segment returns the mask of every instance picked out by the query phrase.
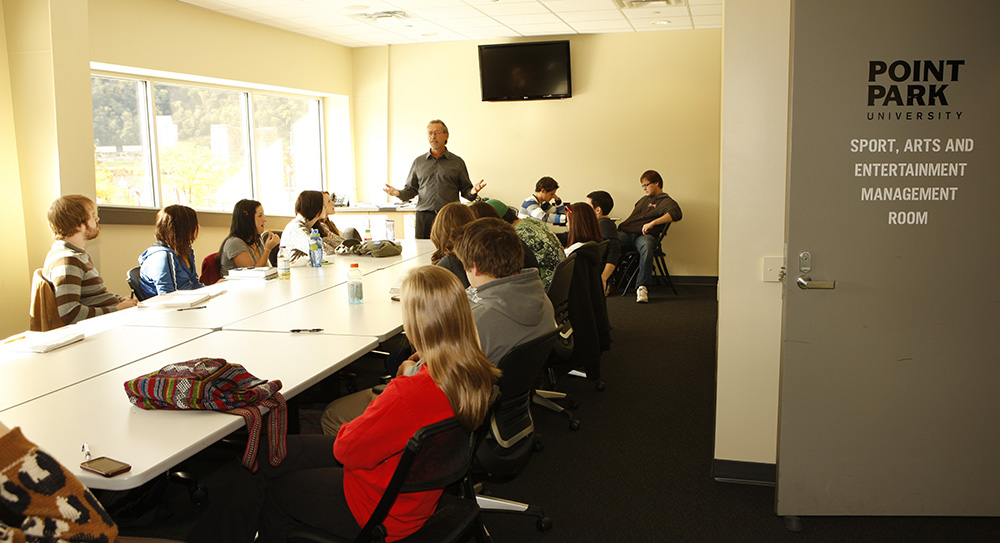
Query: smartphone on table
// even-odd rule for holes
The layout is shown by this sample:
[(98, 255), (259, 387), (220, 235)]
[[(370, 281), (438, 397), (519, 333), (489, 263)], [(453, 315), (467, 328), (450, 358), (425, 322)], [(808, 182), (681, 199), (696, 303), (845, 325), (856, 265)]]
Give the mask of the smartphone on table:
[(98, 457), (81, 463), (80, 467), (85, 470), (99, 474), (105, 477), (112, 477), (122, 473), (128, 472), (131, 468), (129, 464), (112, 459), (108, 457)]

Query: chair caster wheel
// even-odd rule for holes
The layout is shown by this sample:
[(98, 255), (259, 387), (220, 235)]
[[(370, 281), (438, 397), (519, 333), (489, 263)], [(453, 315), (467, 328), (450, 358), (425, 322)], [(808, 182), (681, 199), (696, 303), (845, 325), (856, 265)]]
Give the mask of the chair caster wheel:
[(540, 518), (536, 523), (536, 526), (538, 530), (543, 532), (552, 529), (552, 521), (548, 516)]
[(569, 407), (574, 410), (578, 409), (579, 407), (579, 403), (576, 401), (574, 400), (569, 402)]
[(545, 447), (543, 442), (539, 440), (535, 440), (533, 447), (534, 451), (537, 452), (541, 452)]
[(606, 387), (605, 383), (602, 381), (597, 381), (596, 386), (596, 391), (601, 392), (605, 391)]
[(206, 488), (202, 485), (198, 485), (197, 487), (190, 490), (189, 497), (193, 504), (199, 507), (205, 505), (208, 501), (208, 492)]
[(580, 427), (580, 421), (575, 419), (570, 422), (570, 426), (569, 426), (572, 431), (578, 431)]

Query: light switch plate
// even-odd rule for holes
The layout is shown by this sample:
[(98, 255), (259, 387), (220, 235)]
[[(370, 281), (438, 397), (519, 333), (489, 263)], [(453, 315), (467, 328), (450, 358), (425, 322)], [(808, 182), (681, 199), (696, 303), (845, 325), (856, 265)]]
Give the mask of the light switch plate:
[(762, 277), (762, 281), (767, 282), (780, 282), (783, 263), (783, 257), (763, 257)]

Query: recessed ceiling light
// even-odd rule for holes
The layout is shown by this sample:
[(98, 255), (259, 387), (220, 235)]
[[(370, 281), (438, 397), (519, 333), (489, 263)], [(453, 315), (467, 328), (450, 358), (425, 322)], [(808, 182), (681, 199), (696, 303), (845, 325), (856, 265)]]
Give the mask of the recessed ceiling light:
[(438, 35), (438, 33), (434, 32), (429, 32), (421, 34), (422, 37), (434, 37)]
[(350, 4), (352, 5), (347, 5), (342, 9), (353, 11), (364, 11), (370, 8), (370, 5), (358, 4)]
[(670, 21), (668, 20), (659, 20), (655, 21), (652, 21), (652, 24), (655, 25), (666, 25), (670, 24)]

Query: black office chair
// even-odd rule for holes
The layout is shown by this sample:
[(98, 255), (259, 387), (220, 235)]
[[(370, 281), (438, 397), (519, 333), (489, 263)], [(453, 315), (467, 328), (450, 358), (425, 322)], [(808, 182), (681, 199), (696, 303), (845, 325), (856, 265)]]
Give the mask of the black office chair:
[(554, 308), (556, 324), (559, 328), (557, 338), (545, 369), (545, 389), (536, 389), (531, 399), (534, 404), (565, 416), (569, 419), (572, 431), (579, 429), (580, 423), (573, 413), (552, 400), (567, 400), (571, 409), (576, 409), (578, 405), (574, 397), (563, 392), (554, 390), (556, 378), (552, 363), (568, 360), (572, 354), (574, 346), (573, 327), (569, 317), (569, 303), (570, 289), (575, 267), (576, 255), (574, 252), (556, 266), (547, 291), (548, 296)]
[[(616, 285), (624, 281), (622, 296), (626, 295), (630, 288), (636, 288), (639, 266), (639, 252), (634, 248), (629, 248), (624, 251), (619, 265), (614, 274)], [(662, 241), (672, 223), (666, 223), (664, 227), (656, 237), (653, 261), (652, 278), (657, 285), (664, 284), (670, 287), (675, 296), (679, 295), (675, 287), (666, 264), (665, 255), (662, 246)]]
[[(503, 372), (498, 384), (499, 396), (493, 404), (481, 431), (484, 435), (477, 449), (473, 466), (473, 478), (481, 482), (502, 482), (510, 480), (525, 468), (535, 448), (535, 434), (531, 408), (534, 384), (541, 373), (559, 337), (559, 328), (545, 335), (520, 345), (511, 350), (497, 365)], [(550, 529), (553, 523), (540, 507), (480, 494), (476, 498), (483, 512), (527, 514), (536, 517), (536, 526), (541, 532)]]
[[(474, 535), (479, 542), (486, 541), (485, 528), (481, 524), (480, 513), (468, 475), (476, 442), (474, 433), (467, 431), (453, 418), (420, 428), (407, 443), (389, 483), (373, 513), (354, 542), (385, 541), (386, 533), (383, 523), (399, 493), (423, 491), (444, 487), (461, 480), (466, 498), (443, 493), (433, 516), (415, 533), (399, 541), (438, 543), (466, 541)], [(343, 543), (349, 540), (309, 526), (300, 526), (292, 531), (286, 540), (290, 543)]]
[(149, 298), (141, 288), (140, 275), (140, 268), (137, 266), (130, 269), (127, 273), (126, 280), (136, 300), (141, 301), (145, 300)]
[[(273, 268), (277, 266), (278, 253), (282, 244), (280, 243), (274, 247), (270, 250), (269, 255), (268, 261)], [(283, 232), (281, 231), (272, 230), (271, 232), (277, 235), (280, 241)]]

